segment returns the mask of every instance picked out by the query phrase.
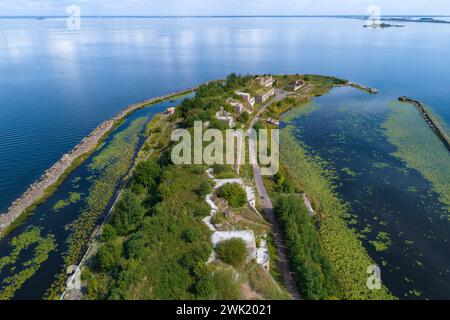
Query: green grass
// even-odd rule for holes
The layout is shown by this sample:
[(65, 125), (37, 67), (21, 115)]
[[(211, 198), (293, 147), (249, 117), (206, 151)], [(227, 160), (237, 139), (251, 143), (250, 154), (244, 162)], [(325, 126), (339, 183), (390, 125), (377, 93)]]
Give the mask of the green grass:
[(262, 295), (265, 299), (272, 300), (289, 300), (291, 299), (289, 294), (286, 290), (281, 288), (278, 284), (262, 267), (258, 265), (252, 266), (248, 276), (251, 287), (257, 292)]

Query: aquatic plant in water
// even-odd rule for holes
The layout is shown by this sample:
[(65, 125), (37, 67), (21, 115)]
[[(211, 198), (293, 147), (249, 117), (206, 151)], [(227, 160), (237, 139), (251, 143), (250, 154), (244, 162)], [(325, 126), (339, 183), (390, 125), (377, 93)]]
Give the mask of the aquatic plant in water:
[[(24, 282), (33, 276), (39, 268), (41, 264), (47, 260), (50, 253), (56, 249), (56, 244), (53, 235), (50, 234), (45, 237), (41, 236), (41, 229), (37, 227), (32, 227), (18, 236), (13, 238), (9, 244), (13, 249), (9, 255), (0, 259), (0, 276), (7, 266), (10, 266), (10, 270), (6, 270), (5, 273), (10, 272), (0, 281), (0, 300), (11, 299), (19, 288), (20, 289)], [(32, 248), (32, 254), (31, 258), (21, 263), (19, 272), (15, 272), (16, 264), (21, 254), (29, 248)]]
[(68, 226), (72, 233), (67, 240), (69, 248), (64, 257), (65, 265), (59, 277), (49, 290), (47, 294), (47, 298), (57, 298), (64, 288), (66, 276), (65, 269), (69, 266), (77, 263), (81, 253), (91, 235), (93, 229), (99, 218), (106, 209), (116, 189), (125, 175), (128, 173), (132, 165), (138, 142), (148, 120), (148, 117), (141, 117), (132, 121), (128, 127), (115, 135), (110, 143), (97, 155), (93, 159), (88, 168), (95, 176), (86, 199), (87, 207), (72, 224)]
[(429, 181), (433, 184), (433, 189), (439, 194), (439, 199), (446, 207), (448, 214), (447, 219), (450, 220), (450, 154), (439, 139), (428, 126), (418, 111), (412, 105), (394, 102), (389, 105), (390, 113), (387, 119), (382, 126), (388, 139), (398, 149), (393, 155), (404, 161), (407, 166), (416, 170)]
[(55, 213), (71, 204), (77, 203), (81, 198), (81, 194), (76, 192), (69, 192), (69, 197), (66, 199), (64, 199), (57, 201), (53, 207), (53, 211), (54, 209)]
[(370, 291), (366, 286), (367, 274), (367, 267), (375, 264), (364, 248), (355, 231), (350, 228), (346, 221), (350, 216), (348, 206), (342, 202), (336, 192), (333, 183), (334, 172), (327, 170), (323, 161), (317, 156), (311, 156), (306, 150), (304, 145), (295, 138), (292, 125), (280, 131), (280, 150), (282, 161), (293, 173), (294, 177), (310, 197), (321, 216), (319, 231), (324, 248), (332, 263), (342, 289), (342, 299), (390, 299), (394, 298), (384, 286), (381, 290)]

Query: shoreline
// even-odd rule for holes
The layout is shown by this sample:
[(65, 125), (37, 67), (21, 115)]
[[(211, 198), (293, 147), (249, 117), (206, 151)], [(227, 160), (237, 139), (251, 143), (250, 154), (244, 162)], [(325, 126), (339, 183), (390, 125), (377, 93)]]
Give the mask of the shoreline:
[(401, 102), (412, 104), (420, 113), (429, 126), (441, 141), (447, 149), (450, 152), (450, 138), (437, 120), (431, 114), (423, 103), (417, 100), (415, 100), (405, 96), (403, 96), (398, 99)]
[(30, 185), (21, 196), (11, 203), (7, 211), (0, 215), (0, 239), (14, 230), (10, 227), (28, 212), (27, 211), (38, 205), (53, 193), (52, 188), (56, 187), (66, 178), (69, 173), (85, 160), (85, 157), (95, 150), (100, 142), (122, 121), (134, 112), (149, 105), (195, 91), (196, 88), (190, 88), (184, 90), (148, 99), (128, 105), (125, 109), (121, 111), (114, 117), (101, 123), (90, 134), (85, 137), (70, 151), (43, 173), (41, 177)]

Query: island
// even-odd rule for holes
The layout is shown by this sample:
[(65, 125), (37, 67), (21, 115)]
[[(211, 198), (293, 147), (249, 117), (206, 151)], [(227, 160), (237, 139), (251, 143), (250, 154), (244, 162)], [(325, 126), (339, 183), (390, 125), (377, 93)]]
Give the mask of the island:
[[(126, 299), (219, 299), (305, 299), (312, 300), (335, 299), (397, 299), (383, 283), (376, 291), (367, 287), (368, 267), (377, 265), (362, 240), (364, 235), (354, 228), (349, 207), (336, 192), (335, 173), (297, 137), (296, 124), (291, 119), (305, 117), (315, 109), (313, 100), (329, 97), (336, 90), (348, 90), (368, 97), (379, 93), (375, 88), (333, 77), (304, 74), (272, 75), (231, 75), (226, 78), (207, 82), (194, 88), (130, 105), (114, 118), (102, 124), (50, 170), (11, 207), (12, 214), (2, 218), (10, 224), (4, 231), (5, 251), (0, 261), (1, 271), (10, 272), (0, 285), (0, 299), (12, 299), (28, 280), (38, 276), (41, 267), (55, 274), (41, 298), (67, 300)], [(403, 103), (384, 123), (390, 142), (401, 150), (398, 155), (425, 176), (435, 187), (444, 203), (449, 203), (444, 176), (436, 175), (434, 169), (412, 160), (423, 157), (398, 129), (406, 122), (398, 120), (406, 112), (412, 121), (425, 119), (418, 139), (439, 138), (438, 142), (449, 143), (445, 130), (421, 102), (402, 96), (399, 100), (414, 105), (420, 113)], [(279, 161), (273, 174), (267, 174), (273, 163), (264, 162), (250, 141), (245, 149), (239, 149), (239, 131), (249, 139), (269, 136), (267, 147), (277, 141), (269, 139), (279, 134)], [(236, 147), (229, 155), (246, 161), (230, 162), (214, 145), (229, 132)], [(377, 252), (384, 252), (392, 243), (388, 233), (379, 232), (374, 240), (366, 241)], [(26, 255), (31, 255), (24, 273), (15, 271)], [(358, 174), (346, 166), (341, 173), (353, 180)], [(371, 167), (380, 171), (386, 168), (387, 163), (376, 163)], [(48, 265), (51, 256), (60, 258), (59, 264)], [(197, 135), (203, 138), (198, 146), (191, 138)], [(401, 130), (420, 128), (415, 123)], [(269, 159), (275, 149), (270, 149), (265, 156)], [(46, 225), (57, 218), (58, 223)]]
[(384, 23), (373, 24), (369, 24), (362, 26), (365, 28), (379, 29), (392, 28), (402, 28), (406, 26), (402, 25), (398, 25), (386, 23), (382, 22)]
[[(95, 229), (84, 253), (77, 264), (67, 265), (57, 286), (52, 287), (49, 298), (81, 299), (393, 299), (386, 287), (376, 291), (368, 290), (365, 284), (366, 266), (374, 263), (352, 230), (342, 218), (317, 203), (322, 195), (307, 191), (295, 172), (295, 164), (310, 162), (290, 148), (289, 136), (282, 137), (281, 155), (280, 170), (273, 176), (262, 176), (263, 167), (260, 163), (174, 165), (170, 156), (175, 146), (170, 136), (177, 128), (193, 132), (198, 129), (197, 121), (202, 121), (201, 130), (215, 129), (224, 132), (229, 129), (254, 130), (266, 129), (270, 131), (279, 128), (281, 116), (290, 110), (328, 92), (334, 87), (349, 86), (374, 94), (378, 90), (336, 78), (311, 75), (275, 75), (241, 76), (232, 74), (225, 79), (209, 82), (198, 87), (194, 95), (153, 118), (146, 128), (146, 140), (140, 151), (133, 170), (101, 226)], [(331, 239), (323, 239), (333, 234), (333, 246), (323, 246)], [(348, 267), (359, 261), (359, 267)], [(301, 259), (300, 252), (309, 252)], [(297, 238), (300, 233), (307, 238)], [(307, 265), (317, 265), (313, 270)]]

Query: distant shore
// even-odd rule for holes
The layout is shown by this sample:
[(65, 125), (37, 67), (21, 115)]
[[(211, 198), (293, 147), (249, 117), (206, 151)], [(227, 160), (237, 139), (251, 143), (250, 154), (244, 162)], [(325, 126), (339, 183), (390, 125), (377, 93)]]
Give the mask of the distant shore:
[(38, 205), (53, 193), (55, 188), (66, 178), (69, 173), (85, 160), (86, 156), (93, 152), (101, 141), (123, 120), (136, 110), (143, 108), (149, 105), (191, 92), (196, 88), (190, 88), (181, 91), (149, 99), (129, 105), (112, 119), (104, 121), (97, 127), (68, 153), (64, 155), (35, 182), (29, 186), (25, 192), (17, 199), (13, 202), (6, 212), (0, 215), (0, 238), (11, 232), (14, 228), (13, 223), (19, 221), (19, 218), (26, 215), (27, 211), (33, 211), (34, 207)]

